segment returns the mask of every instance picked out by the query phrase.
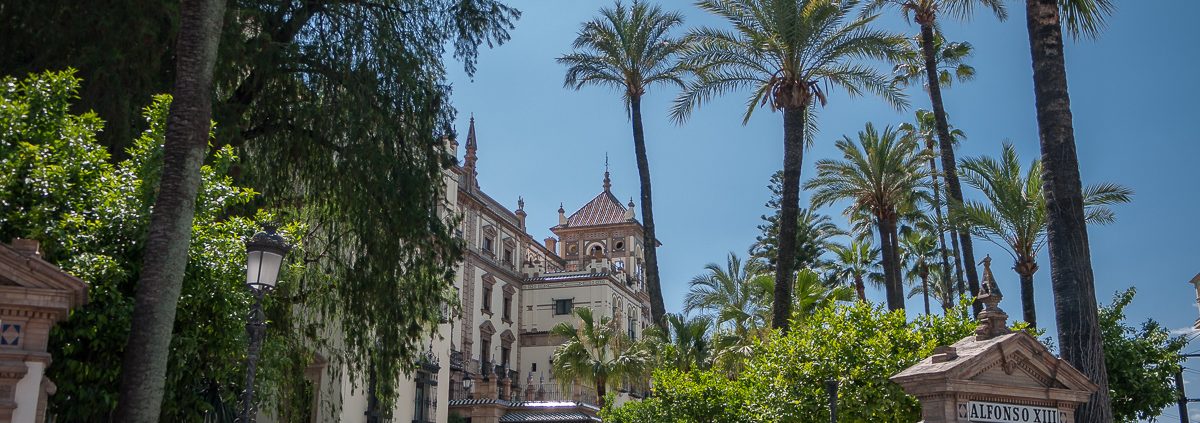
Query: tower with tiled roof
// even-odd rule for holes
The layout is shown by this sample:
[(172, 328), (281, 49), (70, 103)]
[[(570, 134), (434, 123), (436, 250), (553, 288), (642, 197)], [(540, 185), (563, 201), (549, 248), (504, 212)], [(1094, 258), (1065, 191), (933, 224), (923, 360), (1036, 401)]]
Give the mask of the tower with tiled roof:
[(626, 206), (612, 193), (612, 183), (610, 173), (606, 168), (601, 192), (572, 214), (560, 219), (560, 224), (550, 229), (559, 239), (557, 254), (564, 259), (568, 270), (609, 269), (614, 273), (625, 275), (630, 287), (640, 290), (643, 282), (642, 225), (636, 220), (632, 198)]

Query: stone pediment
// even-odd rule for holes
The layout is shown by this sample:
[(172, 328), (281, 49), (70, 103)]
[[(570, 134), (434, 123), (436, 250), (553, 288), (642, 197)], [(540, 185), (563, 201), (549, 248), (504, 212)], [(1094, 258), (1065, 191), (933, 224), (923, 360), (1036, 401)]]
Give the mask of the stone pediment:
[(45, 261), (38, 255), (38, 242), (27, 240), (14, 240), (12, 246), (0, 244), (0, 289), (17, 289), (23, 292), (40, 292), (66, 300), (62, 305), (52, 305), (45, 302), (56, 302), (48, 299), (35, 300), (33, 305), (54, 308), (61, 307), (65, 309), (74, 308), (87, 302), (87, 284), (78, 278)]
[(1098, 388), (1088, 378), (1061, 359), (1055, 356), (1034, 337), (1024, 332), (1019, 331), (980, 341), (974, 336), (965, 338), (947, 348), (940, 349), (932, 356), (892, 377), (893, 381), (903, 386), (908, 393), (918, 396), (948, 391), (1021, 396), (1022, 391), (1054, 392), (1063, 400), (1078, 398), (1080, 402)]

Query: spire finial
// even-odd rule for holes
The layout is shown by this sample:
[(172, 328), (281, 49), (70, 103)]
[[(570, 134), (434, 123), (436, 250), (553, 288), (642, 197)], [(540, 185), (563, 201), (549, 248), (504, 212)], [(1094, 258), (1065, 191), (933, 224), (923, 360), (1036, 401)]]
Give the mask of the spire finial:
[(998, 306), (1003, 297), (990, 268), (991, 259), (989, 254), (980, 262), (984, 267), (981, 283), (980, 293), (976, 300), (984, 305), (984, 309), (979, 315), (979, 325), (976, 329), (976, 340), (984, 340), (1010, 333), (1007, 324), (1007, 314)]
[(464, 160), (464, 167), (474, 170), (477, 160), (477, 142), (473, 112), (470, 118), (468, 133), (465, 147), (466, 153)]
[(603, 184), (603, 188), (605, 192), (609, 192), (611, 188), (611, 182), (609, 168), (608, 159), (608, 155), (606, 152), (605, 157), (605, 168)]
[(525, 203), (523, 197), (524, 196), (519, 196), (518, 199), (518, 210), (523, 210)]

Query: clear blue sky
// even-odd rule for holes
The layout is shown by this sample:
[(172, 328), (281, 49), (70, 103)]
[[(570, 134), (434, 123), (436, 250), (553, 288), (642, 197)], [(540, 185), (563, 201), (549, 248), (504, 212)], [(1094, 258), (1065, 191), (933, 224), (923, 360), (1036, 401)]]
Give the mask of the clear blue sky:
[[(1197, 244), (1198, 174), (1193, 163), (1200, 151), (1192, 126), (1200, 116), (1195, 102), (1200, 96), (1200, 79), (1193, 76), (1200, 63), (1200, 30), (1193, 18), (1200, 15), (1200, 2), (1186, 0), (1122, 3), (1100, 40), (1068, 41), (1067, 62), (1080, 163), (1085, 183), (1105, 181), (1123, 184), (1137, 191), (1133, 203), (1116, 207), (1117, 223), (1089, 228), (1099, 301), (1108, 303), (1114, 292), (1135, 285), (1140, 292), (1127, 312), (1134, 323), (1150, 317), (1171, 328), (1188, 328), (1198, 315), (1193, 292), (1187, 283), (1200, 269)], [(466, 134), (468, 116), (474, 113), (479, 142), (479, 173), (483, 190), (514, 209), (518, 195), (525, 197), (529, 231), (538, 239), (549, 235), (560, 201), (571, 213), (600, 191), (605, 154), (610, 157), (615, 193), (622, 199), (639, 196), (630, 127), (618, 92), (593, 86), (578, 92), (561, 87), (564, 68), (553, 60), (568, 51), (580, 25), (609, 1), (519, 1), (508, 2), (524, 12), (508, 44), (481, 53), (478, 73), (470, 79), (452, 64), (453, 103), (460, 113), (459, 132)], [(746, 127), (739, 123), (748, 93), (733, 94), (702, 107), (684, 126), (669, 123), (666, 112), (677, 91), (666, 87), (648, 93), (643, 107), (656, 206), (664, 296), (668, 311), (680, 311), (688, 280), (708, 262), (721, 262), (730, 250), (745, 255), (764, 213), (769, 175), (782, 166), (782, 116), (759, 109)], [(968, 23), (943, 22), (948, 40), (972, 42), (977, 79), (956, 85), (943, 94), (952, 122), (968, 134), (958, 156), (998, 155), (1003, 140), (1014, 142), (1024, 162), (1037, 157), (1038, 149), (1029, 51), (1022, 2), (1008, 2), (1011, 18), (1004, 23), (981, 13)], [(816, 159), (835, 157), (833, 140), (860, 130), (865, 122), (894, 126), (911, 117), (914, 108), (929, 108), (927, 95), (917, 87), (909, 91), (912, 109), (899, 113), (875, 98), (850, 98), (838, 93), (819, 113), (820, 133), (804, 160), (803, 178), (812, 177)], [(1010, 315), (1020, 316), (1018, 281), (1007, 252), (977, 239), (977, 257), (990, 254)], [(1053, 331), (1054, 317), (1048, 259), (1043, 251), (1035, 279), (1039, 321)], [(686, 2), (661, 2), (685, 14), (687, 26), (724, 25)], [(915, 31), (898, 18), (887, 17), (879, 22), (888, 29), (911, 34)], [(842, 224), (841, 206), (821, 210)], [(1189, 383), (1189, 396), (1200, 397), (1200, 384)], [(918, 297), (909, 301), (910, 315), (921, 306)], [(883, 301), (882, 291), (868, 293), (875, 301)], [(1174, 422), (1172, 408), (1164, 418)], [(1187, 364), (1200, 368), (1200, 359)], [(967, 197), (978, 195), (965, 187)]]

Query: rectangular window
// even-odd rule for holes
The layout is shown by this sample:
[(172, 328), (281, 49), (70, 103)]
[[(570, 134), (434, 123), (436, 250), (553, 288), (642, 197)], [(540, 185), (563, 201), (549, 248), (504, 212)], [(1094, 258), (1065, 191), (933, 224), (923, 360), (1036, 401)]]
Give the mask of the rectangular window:
[(484, 287), (482, 295), (482, 309), (486, 311), (491, 311), (491, 303), (492, 287)]
[(573, 307), (573, 299), (555, 299), (555, 315), (562, 315), (571, 314)]
[(503, 318), (506, 320), (511, 320), (511, 314), (512, 296), (506, 296), (503, 301), (504, 302), (503, 309)]
[(513, 254), (512, 250), (505, 248), (503, 254), (503, 259), (506, 264), (512, 265), (513, 263)]
[(484, 237), (483, 241), (482, 248), (485, 252), (493, 252), (493, 241), (491, 237)]
[(535, 362), (536, 363), (531, 363), (531, 372), (537, 372), (537, 363)]
[(501, 349), (501, 367), (508, 370), (509, 365), (510, 349), (511, 348), (503, 347)]

